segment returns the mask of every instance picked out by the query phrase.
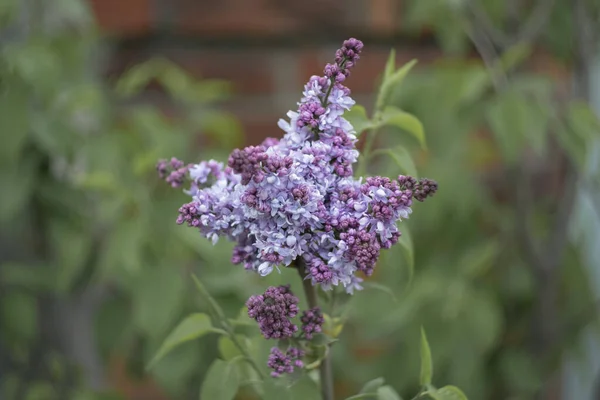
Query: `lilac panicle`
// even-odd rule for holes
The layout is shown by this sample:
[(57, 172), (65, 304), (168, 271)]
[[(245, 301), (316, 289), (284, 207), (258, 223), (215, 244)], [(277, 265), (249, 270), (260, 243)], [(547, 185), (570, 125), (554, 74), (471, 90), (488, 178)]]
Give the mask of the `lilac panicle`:
[(311, 309), (304, 311), (301, 317), (302, 327), (302, 331), (306, 339), (311, 340), (314, 333), (320, 333), (322, 330), (322, 326), (324, 322), (324, 319), (319, 307), (315, 307)]
[(261, 332), (266, 339), (274, 338), (279, 339), (292, 337), (294, 333), (299, 329), (289, 320), (298, 314), (298, 299), (289, 289), (289, 285), (286, 286), (269, 287), (263, 295), (251, 296), (246, 303), (249, 317), (254, 319), (258, 322)]
[[(342, 284), (349, 293), (361, 287), (361, 274), (371, 275), (382, 249), (390, 248), (401, 237), (396, 223), (411, 215), (413, 200), (422, 201), (436, 193), (437, 185), (434, 181), (404, 176), (393, 179), (383, 177), (353, 178), (353, 166), (358, 157), (356, 132), (344, 115), (355, 103), (348, 88), (342, 85), (359, 59), (363, 48), (362, 41), (352, 38), (345, 41), (336, 53), (334, 62), (325, 66), (323, 76), (312, 76), (304, 87), (297, 111), (287, 112), (287, 120), (279, 120), (278, 125), (284, 132), (282, 139), (268, 138), (259, 145), (233, 150), (226, 165), (213, 160), (187, 165), (176, 159), (160, 161), (157, 166), (158, 174), (175, 188), (188, 182), (191, 201), (180, 207), (177, 223), (194, 227), (215, 244), (221, 236), (236, 243), (231, 261), (264, 276), (279, 266), (288, 266), (298, 258), (304, 261), (307, 279), (326, 290)], [(250, 301), (265, 336), (283, 337), (291, 334), (294, 328), (289, 323), (289, 315), (282, 311), (265, 311), (275, 300), (265, 301), (264, 295)]]
[(278, 347), (272, 347), (267, 364), (269, 368), (273, 370), (271, 373), (271, 377), (279, 377), (284, 374), (289, 374), (293, 373), (295, 368), (303, 368), (304, 364), (301, 359), (304, 355), (303, 351), (294, 347), (290, 347), (284, 354)]

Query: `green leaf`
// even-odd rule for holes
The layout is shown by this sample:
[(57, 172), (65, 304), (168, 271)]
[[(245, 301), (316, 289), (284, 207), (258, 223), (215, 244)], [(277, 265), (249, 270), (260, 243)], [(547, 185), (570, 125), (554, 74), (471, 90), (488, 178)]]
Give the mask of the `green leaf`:
[(531, 44), (524, 42), (519, 42), (505, 51), (500, 58), (498, 66), (504, 71), (508, 71), (517, 66), (523, 62), (531, 55), (532, 49)]
[(388, 385), (378, 388), (377, 393), (377, 399), (380, 400), (402, 400), (398, 393), (397, 393), (391, 386)]
[(391, 85), (400, 85), (403, 81), (411, 69), (417, 64), (417, 60), (415, 59), (410, 61), (404, 65), (394, 73), (391, 75), (388, 81), (390, 86)]
[(150, 266), (145, 268), (138, 278), (136, 278), (133, 289), (133, 321), (136, 327), (142, 332), (153, 338), (160, 338), (173, 323), (184, 303), (185, 295), (185, 284), (179, 272), (170, 267), (160, 266)]
[(396, 68), (395, 66), (395, 62), (396, 54), (395, 49), (391, 49), (386, 64), (383, 77), (383, 82), (387, 81), (391, 77), (394, 72)]
[(350, 400), (369, 399), (377, 399), (377, 393), (364, 393), (360, 394), (354, 395), (345, 399), (346, 400)]
[(589, 144), (594, 140), (600, 136), (600, 120), (588, 104), (582, 101), (572, 101), (569, 105), (567, 112), (567, 123), (573, 133), (579, 137), (583, 143)]
[(355, 105), (343, 115), (353, 126), (358, 136), (365, 131), (370, 129), (374, 127), (373, 123), (368, 117), (366, 111), (364, 107), (360, 105)]
[(174, 348), (179, 345), (185, 342), (199, 338), (211, 332), (219, 332), (212, 325), (208, 315), (201, 313), (196, 313), (189, 316), (180, 323), (168, 336), (163, 343), (154, 357), (150, 362), (146, 368), (149, 369), (157, 362)]
[(466, 396), (460, 389), (455, 386), (448, 385), (437, 390), (437, 394), (441, 400), (468, 400)]
[(420, 383), (423, 387), (431, 384), (432, 380), (433, 371), (431, 353), (424, 328), (421, 327), (421, 348), (420, 352), (421, 362)]
[(409, 152), (402, 146), (399, 146), (393, 149), (377, 149), (371, 153), (372, 156), (381, 155), (386, 155), (390, 157), (398, 166), (403, 174), (415, 177), (418, 176), (415, 164)]
[(118, 81), (116, 85), (116, 92), (124, 96), (131, 96), (141, 91), (157, 74), (157, 60), (151, 60), (135, 66), (126, 71)]
[(362, 394), (371, 393), (375, 393), (385, 382), (384, 378), (380, 377), (378, 377), (364, 384), (362, 388), (359, 393)]
[[(229, 337), (225, 336), (220, 336), (218, 343), (219, 352), (221, 356), (225, 361), (229, 361), (243, 354), (240, 351)], [(238, 341), (244, 341), (245, 337), (238, 335)]]
[(262, 400), (292, 400), (292, 394), (289, 389), (281, 384), (278, 380), (269, 378), (264, 380), (262, 387), (264, 391), (264, 395), (262, 396)]
[(520, 92), (518, 88), (511, 88), (506, 90), (493, 101), (486, 113), (487, 120), (495, 136), (496, 140), (505, 159), (509, 163), (516, 162), (528, 144), (537, 152), (542, 154), (546, 145), (546, 135), (550, 114), (548, 107), (538, 98), (532, 97)]
[(500, 250), (500, 246), (498, 242), (493, 240), (491, 240), (479, 246), (471, 246), (466, 255), (459, 261), (458, 265), (460, 265), (460, 270), (470, 278), (479, 276), (489, 270), (495, 261)]
[(403, 111), (396, 107), (392, 106), (386, 107), (381, 116), (381, 121), (382, 125), (394, 126), (406, 131), (415, 137), (418, 141), (423, 149), (427, 149), (423, 125), (418, 118), (411, 114)]
[(383, 292), (391, 296), (394, 301), (395, 302), (399, 301), (398, 300), (393, 290), (389, 287), (380, 283), (370, 281), (366, 281), (361, 284), (366, 288), (370, 288), (378, 290)]
[(391, 72), (395, 66), (395, 56), (393, 50), (386, 64), (385, 73), (377, 97), (375, 108), (377, 111), (381, 111), (384, 107), (391, 91), (395, 85), (400, 85), (408, 73), (417, 62), (416, 60), (412, 60), (396, 71), (395, 72)]
[(201, 120), (201, 128), (204, 132), (206, 134), (211, 137), (224, 148), (239, 147), (243, 141), (243, 131), (240, 123), (233, 114), (213, 111), (206, 115), (200, 116)]
[(191, 77), (182, 69), (176, 65), (170, 62), (162, 62), (161, 65), (162, 66), (159, 78), (161, 83), (169, 92), (172, 97), (180, 97), (184, 95), (189, 88), (192, 82)]
[(200, 395), (201, 400), (209, 399), (230, 400), (234, 398), (238, 390), (240, 382), (238, 372), (234, 363), (216, 359), (212, 364), (207, 373), (201, 388)]

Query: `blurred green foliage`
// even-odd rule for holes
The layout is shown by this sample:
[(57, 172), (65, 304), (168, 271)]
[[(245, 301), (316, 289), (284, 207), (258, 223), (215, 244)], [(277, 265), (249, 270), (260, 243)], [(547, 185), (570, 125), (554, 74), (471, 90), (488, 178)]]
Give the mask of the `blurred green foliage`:
[[(188, 276), (190, 270), (199, 268), (220, 300), (237, 308), (246, 299), (239, 289), (245, 277), (227, 278), (223, 268), (229, 267), (228, 245), (213, 248), (174, 223), (183, 195), (161, 184), (155, 176), (156, 159), (171, 155), (186, 159), (226, 156), (226, 151), (243, 143), (242, 131), (235, 118), (213, 106), (228, 96), (229, 86), (223, 81), (193, 79), (178, 67), (165, 60), (153, 60), (137, 66), (113, 84), (101, 80), (94, 70), (94, 57), (100, 44), (83, 2), (72, 0), (48, 3), (15, 3), (13, 8), (2, 9), (2, 46), (0, 56), (0, 131), (2, 136), (0, 181), (4, 188), (0, 208), (3, 254), (0, 267), (1, 341), (4, 355), (1, 392), (9, 399), (97, 399), (72, 382), (84, 382), (86, 378), (68, 357), (70, 337), (60, 339), (52, 320), (61, 317), (69, 330), (69, 316), (55, 310), (61, 303), (75, 306), (87, 296), (100, 293), (98, 308), (90, 307), (93, 337), (102, 360), (101, 371), (116, 359), (127, 357), (131, 376), (140, 375), (167, 332), (182, 314), (198, 308)], [(192, 344), (168, 357), (151, 372), (161, 385), (175, 396), (189, 396), (187, 384), (199, 379), (215, 352), (210, 345)], [(167, 93), (169, 103), (155, 105), (142, 101), (139, 95), (151, 83)], [(72, 324), (70, 335), (79, 335), (80, 326)], [(176, 111), (168, 117), (169, 108)]]

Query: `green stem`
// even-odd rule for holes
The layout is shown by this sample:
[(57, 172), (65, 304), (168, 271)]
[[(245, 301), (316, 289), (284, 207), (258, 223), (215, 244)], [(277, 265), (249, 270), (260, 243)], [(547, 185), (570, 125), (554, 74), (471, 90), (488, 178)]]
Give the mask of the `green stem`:
[[(330, 349), (328, 345), (326, 354), (319, 367), (322, 400), (334, 400), (333, 376)], [(296, 263), (296, 267), (301, 278), (304, 290), (309, 308), (313, 308), (318, 306), (317, 293), (309, 278), (307, 280), (306, 265), (302, 259), (297, 259)]]
[(226, 317), (223, 311), (218, 304), (210, 294), (205, 287), (196, 276), (195, 274), (191, 274), (197, 288), (202, 296), (207, 300), (212, 311), (216, 316), (222, 327), (234, 344), (242, 354), (247, 362), (250, 364), (257, 373), (261, 379), (265, 379), (265, 375), (248, 352), (245, 346), (241, 344), (236, 336), (233, 328)]

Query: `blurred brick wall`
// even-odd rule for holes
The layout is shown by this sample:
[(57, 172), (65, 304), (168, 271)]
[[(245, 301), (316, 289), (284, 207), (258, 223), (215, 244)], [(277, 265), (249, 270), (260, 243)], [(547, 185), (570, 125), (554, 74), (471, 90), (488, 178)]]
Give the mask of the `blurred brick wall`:
[(392, 46), (397, 49), (399, 64), (417, 57), (423, 66), (441, 54), (429, 40), (403, 38), (400, 33), (401, 0), (307, 0), (299, 2), (278, 0), (89, 0), (103, 32), (113, 39), (116, 45), (110, 61), (107, 73), (118, 74), (130, 66), (154, 56), (165, 56), (199, 77), (226, 79), (234, 84), (235, 96), (226, 106), (240, 118), (249, 143), (255, 143), (268, 136), (281, 136), (276, 120), (283, 117), (288, 110), (295, 108), (303, 85), (311, 75), (321, 73), (325, 63), (331, 61), (335, 50), (345, 38), (353, 36), (364, 40), (367, 46), (363, 57), (347, 83), (358, 101), (370, 103), (370, 96)]
[[(347, 83), (357, 101), (366, 105), (371, 104), (370, 96), (392, 46), (397, 50), (397, 66), (414, 58), (419, 60), (418, 68), (426, 65), (442, 55), (429, 36), (413, 37), (403, 34), (401, 24), (404, 0), (306, 0), (298, 2), (287, 0), (89, 0), (102, 31), (114, 40), (116, 51), (112, 54), (107, 73), (118, 74), (130, 66), (154, 56), (165, 56), (199, 77), (227, 79), (234, 84), (235, 96), (227, 105), (241, 120), (249, 143), (255, 143), (267, 136), (280, 136), (276, 123), (298, 100), (302, 86), (311, 75), (320, 74), (325, 63), (331, 61), (335, 50), (344, 39), (352, 36), (362, 39), (367, 45), (362, 58)], [(567, 72), (542, 53), (532, 59), (531, 68), (566, 82)]]

